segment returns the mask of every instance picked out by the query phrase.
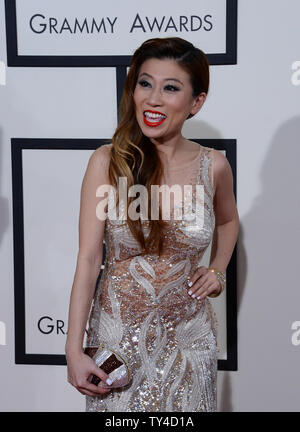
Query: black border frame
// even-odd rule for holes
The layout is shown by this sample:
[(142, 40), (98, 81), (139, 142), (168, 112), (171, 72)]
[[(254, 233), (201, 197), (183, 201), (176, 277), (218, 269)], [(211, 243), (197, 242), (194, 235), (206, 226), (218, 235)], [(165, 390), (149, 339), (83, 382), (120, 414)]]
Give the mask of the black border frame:
[[(23, 192), (23, 174), (22, 151), (27, 149), (78, 150), (93, 150), (102, 145), (112, 141), (108, 139), (86, 139), (26, 138), (11, 138), (12, 173), (13, 222), (14, 284), (14, 295), (15, 345), (15, 364), (67, 365), (65, 355), (55, 354), (26, 354), (25, 307), (25, 276), (24, 237)], [(218, 370), (224, 370), (233, 371), (237, 370), (237, 267), (236, 263), (237, 255), (237, 245), (236, 243), (227, 271), (227, 286), (231, 288), (226, 290), (227, 355), (227, 359), (218, 359)], [(191, 138), (191, 140), (205, 146), (214, 148), (218, 150), (224, 150), (232, 169), (234, 181), (234, 193), (236, 198), (236, 139), (197, 139)], [(106, 257), (103, 253), (103, 262)], [(101, 274), (101, 268), (97, 281)]]
[[(113, 67), (120, 67), (129, 66), (130, 62), (132, 56), (41, 56), (18, 55), (17, 33), (16, 6), (16, 0), (5, 0), (6, 33), (7, 47), (7, 66), (22, 67)], [(226, 53), (208, 53), (207, 56), (211, 65), (225, 65), (237, 63), (237, 0), (226, 0)]]

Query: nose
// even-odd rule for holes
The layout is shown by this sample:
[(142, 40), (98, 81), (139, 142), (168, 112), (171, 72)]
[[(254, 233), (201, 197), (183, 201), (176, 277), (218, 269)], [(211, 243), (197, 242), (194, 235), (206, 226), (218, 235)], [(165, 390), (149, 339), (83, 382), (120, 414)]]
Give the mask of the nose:
[(157, 86), (156, 88), (152, 88), (148, 95), (148, 103), (153, 106), (161, 105), (162, 103), (161, 93), (159, 87)]

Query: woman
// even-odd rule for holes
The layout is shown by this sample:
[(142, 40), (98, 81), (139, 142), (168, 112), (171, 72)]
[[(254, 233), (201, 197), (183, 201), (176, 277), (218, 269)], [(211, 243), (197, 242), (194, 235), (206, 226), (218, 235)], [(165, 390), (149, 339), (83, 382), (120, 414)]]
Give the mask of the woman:
[[(121, 119), (110, 144), (104, 145), (94, 151), (90, 158), (83, 182), (81, 193), (79, 252), (70, 303), (66, 356), (68, 365), (68, 381), (86, 396), (86, 411), (217, 411), (217, 321), (209, 299), (220, 294), (224, 288), (226, 268), (229, 262), (238, 236), (239, 220), (233, 190), (232, 172), (227, 160), (220, 152), (185, 139), (181, 132), (184, 121), (199, 112), (207, 96), (209, 84), (209, 63), (203, 52), (181, 38), (158, 38), (145, 41), (134, 53), (125, 85), (120, 107)], [(132, 375), (129, 383), (123, 387), (99, 387), (89, 381), (94, 374), (103, 386), (109, 376), (105, 368), (100, 369), (82, 346), (89, 310), (90, 314), (86, 346), (92, 348), (102, 344), (122, 355)], [(184, 195), (170, 194), (170, 214), (162, 210), (163, 204), (168, 203), (165, 189), (162, 195), (162, 204), (158, 206), (157, 193), (151, 194), (151, 185), (179, 186)], [(124, 218), (99, 217), (99, 201), (109, 210), (112, 196)], [(149, 193), (134, 204), (135, 195), (128, 194), (129, 188), (139, 184)], [(213, 239), (210, 267), (200, 266), (198, 262)], [(95, 292), (95, 284), (102, 261), (102, 240), (106, 242), (106, 258), (102, 276)], [(120, 178), (126, 179), (127, 208), (117, 188), (120, 184)], [(117, 194), (102, 195), (97, 187), (110, 184)], [(158, 217), (150, 217), (150, 208), (158, 211)], [(132, 217), (133, 209), (141, 218)]]

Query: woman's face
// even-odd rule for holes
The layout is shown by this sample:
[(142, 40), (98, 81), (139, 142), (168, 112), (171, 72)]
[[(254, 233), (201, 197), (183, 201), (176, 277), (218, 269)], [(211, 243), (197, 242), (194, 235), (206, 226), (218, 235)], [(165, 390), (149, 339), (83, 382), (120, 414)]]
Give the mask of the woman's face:
[(174, 60), (167, 59), (161, 60), (152, 58), (145, 61), (140, 68), (136, 86), (133, 94), (135, 105), (137, 121), (144, 135), (150, 138), (159, 138), (170, 139), (180, 133), (184, 122), (190, 113), (194, 114), (199, 111), (204, 102), (206, 95), (205, 93), (201, 93), (200, 99), (192, 97), (192, 88), (188, 73), (177, 64)]

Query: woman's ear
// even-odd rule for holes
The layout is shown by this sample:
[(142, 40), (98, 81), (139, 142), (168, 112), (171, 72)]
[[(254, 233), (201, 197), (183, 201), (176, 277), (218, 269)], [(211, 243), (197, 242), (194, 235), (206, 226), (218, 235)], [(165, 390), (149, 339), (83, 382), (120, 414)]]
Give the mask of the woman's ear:
[[(204, 103), (206, 99), (207, 95), (205, 92), (201, 92), (196, 98), (194, 98), (191, 109), (190, 110), (190, 114), (193, 116), (200, 111), (200, 110)], [(188, 118), (190, 118), (189, 116)]]

